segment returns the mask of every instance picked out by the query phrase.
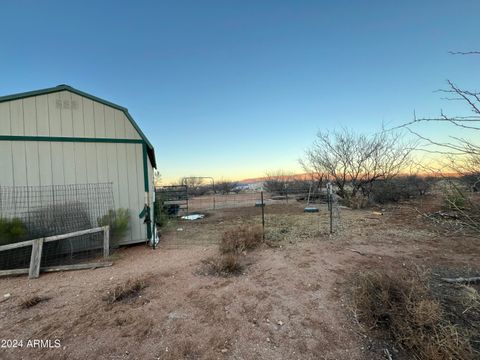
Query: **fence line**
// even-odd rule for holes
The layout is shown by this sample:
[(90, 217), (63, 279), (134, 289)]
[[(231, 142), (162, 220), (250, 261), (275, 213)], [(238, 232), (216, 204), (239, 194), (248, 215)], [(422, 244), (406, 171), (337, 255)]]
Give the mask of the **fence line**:
[[(105, 258), (109, 256), (109, 226), (104, 226), (91, 229), (83, 230), (70, 233), (41, 238), (20, 242), (0, 246), (0, 252), (29, 246), (32, 246), (30, 265), (28, 270), (29, 278), (38, 278), (41, 269), (40, 265), (42, 260), (43, 244), (45, 243), (57, 241), (74, 237), (103, 232), (103, 257)], [(0, 276), (5, 275), (20, 274), (25, 273), (28, 269), (11, 269), (9, 270), (0, 270)], [(66, 269), (65, 265), (63, 268)]]
[[(209, 194), (197, 196), (188, 196), (188, 207), (175, 214), (169, 213), (170, 221), (159, 231), (165, 235), (160, 245), (170, 246), (185, 245), (206, 245), (218, 243), (225, 231), (239, 225), (244, 224), (250, 226), (260, 225), (263, 230), (263, 235), (266, 240), (281, 239), (295, 241), (299, 239), (314, 238), (320, 235), (336, 233), (339, 229), (340, 223), (340, 208), (337, 197), (331, 188), (320, 188), (313, 192), (308, 189), (288, 189), (281, 193), (258, 191), (224, 194)], [(204, 217), (197, 220), (182, 219), (183, 215), (192, 215), (198, 214)]]

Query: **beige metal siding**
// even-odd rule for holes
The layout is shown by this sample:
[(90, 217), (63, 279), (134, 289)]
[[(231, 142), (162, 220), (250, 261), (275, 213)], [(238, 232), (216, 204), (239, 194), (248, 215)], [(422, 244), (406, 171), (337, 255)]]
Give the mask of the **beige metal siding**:
[[(129, 208), (131, 219), (131, 229), (122, 243), (143, 241), (146, 237), (145, 225), (138, 215), (144, 205), (143, 144), (73, 142), (0, 141), (0, 185), (55, 185), (112, 182), (115, 207)], [(131, 139), (142, 139), (123, 112), (105, 105), (66, 91), (0, 103), (0, 135), (49, 136)], [(152, 173), (150, 162), (148, 162), (150, 176)]]
[[(11, 142), (0, 141), (0, 167), (2, 174), (1, 179), (2, 183), (9, 186), (13, 185), (13, 178), (12, 155), (12, 146)], [(10, 102), (0, 103), (0, 134), (11, 135), (10, 110)]]

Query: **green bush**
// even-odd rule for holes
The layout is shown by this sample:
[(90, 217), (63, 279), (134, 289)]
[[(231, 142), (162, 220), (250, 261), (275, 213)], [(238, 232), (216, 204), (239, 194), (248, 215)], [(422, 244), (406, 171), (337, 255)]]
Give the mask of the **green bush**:
[(154, 203), (154, 221), (157, 227), (159, 228), (163, 227), (168, 224), (169, 217), (167, 212), (165, 208), (163, 199), (159, 196), (158, 195)]
[(97, 220), (99, 226), (110, 226), (110, 237), (113, 244), (117, 244), (125, 235), (129, 228), (129, 223), (130, 219), (129, 210), (122, 208), (115, 209), (117, 210), (110, 209), (108, 213), (102, 217)]
[(27, 230), (25, 224), (21, 220), (17, 218), (9, 219), (0, 218), (0, 245), (4, 245), (17, 242), (24, 241), (27, 234)]

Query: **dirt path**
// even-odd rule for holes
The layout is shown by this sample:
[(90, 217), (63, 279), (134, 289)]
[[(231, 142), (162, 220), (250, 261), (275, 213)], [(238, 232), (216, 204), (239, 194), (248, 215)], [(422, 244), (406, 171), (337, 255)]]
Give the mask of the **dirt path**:
[[(451, 247), (451, 239), (426, 230), (424, 225), (416, 226), (415, 218), (398, 222), (398, 212), (373, 220), (370, 211), (356, 211), (343, 215), (346, 229), (339, 235), (283, 244), (275, 248), (261, 248), (248, 254), (250, 264), (243, 275), (227, 278), (199, 275), (198, 270), (202, 260), (217, 253), (216, 246), (162, 247), (154, 251), (141, 245), (120, 250), (114, 267), (92, 270), (45, 274), (35, 281), (23, 277), (0, 279), (0, 296), (9, 292), (12, 297), (0, 303), (0, 339), (38, 339), (61, 339), (61, 347), (56, 349), (0, 349), (1, 359), (286, 359), (383, 359), (382, 354), (368, 350), (365, 339), (344, 303), (344, 284), (357, 272), (375, 268), (399, 266), (409, 262), (458, 266), (475, 266), (480, 250), (466, 238), (455, 239), (461, 246)], [(102, 299), (111, 288), (133, 278), (144, 278), (148, 285), (135, 300), (109, 305)], [(19, 308), (20, 301), (32, 295), (46, 296), (51, 299), (28, 309)]]
[[(354, 254), (340, 254), (330, 245), (305, 244), (289, 248), (268, 249), (254, 252), (252, 264), (246, 270), (245, 275), (233, 278), (218, 278), (194, 274), (201, 260), (211, 255), (215, 249), (196, 248), (152, 251), (141, 246), (124, 250), (113, 268), (42, 275), (36, 282), (23, 278), (1, 279), (2, 293), (12, 293), (11, 299), (0, 304), (0, 339), (61, 339), (62, 347), (58, 349), (17, 349), (4, 352), (4, 359), (62, 358), (136, 359), (175, 358), (311, 359), (317, 358), (334, 359), (343, 358), (362, 359), (361, 339), (353, 333), (336, 295), (344, 273)], [(147, 279), (148, 286), (136, 301), (108, 306), (102, 299), (107, 290), (127, 279), (139, 277)], [(19, 309), (18, 302), (30, 294), (46, 296), (51, 299), (26, 310)]]

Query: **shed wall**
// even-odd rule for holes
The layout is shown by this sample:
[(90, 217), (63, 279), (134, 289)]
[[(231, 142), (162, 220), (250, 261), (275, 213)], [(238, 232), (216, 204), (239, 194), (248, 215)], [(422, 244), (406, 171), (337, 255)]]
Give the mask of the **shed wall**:
[[(137, 217), (143, 206), (145, 197), (144, 186), (143, 149), (140, 143), (49, 142), (45, 141), (0, 141), (0, 186), (24, 186), (78, 184), (106, 182), (112, 182), (115, 206), (130, 209), (131, 230), (121, 243), (138, 242), (146, 239), (146, 230), (142, 220)], [(54, 93), (0, 103), (0, 135), (77, 137), (82, 138), (101, 138), (141, 140), (140, 136), (122, 111), (67, 91)], [(153, 168), (148, 160), (149, 183), (153, 181)]]

